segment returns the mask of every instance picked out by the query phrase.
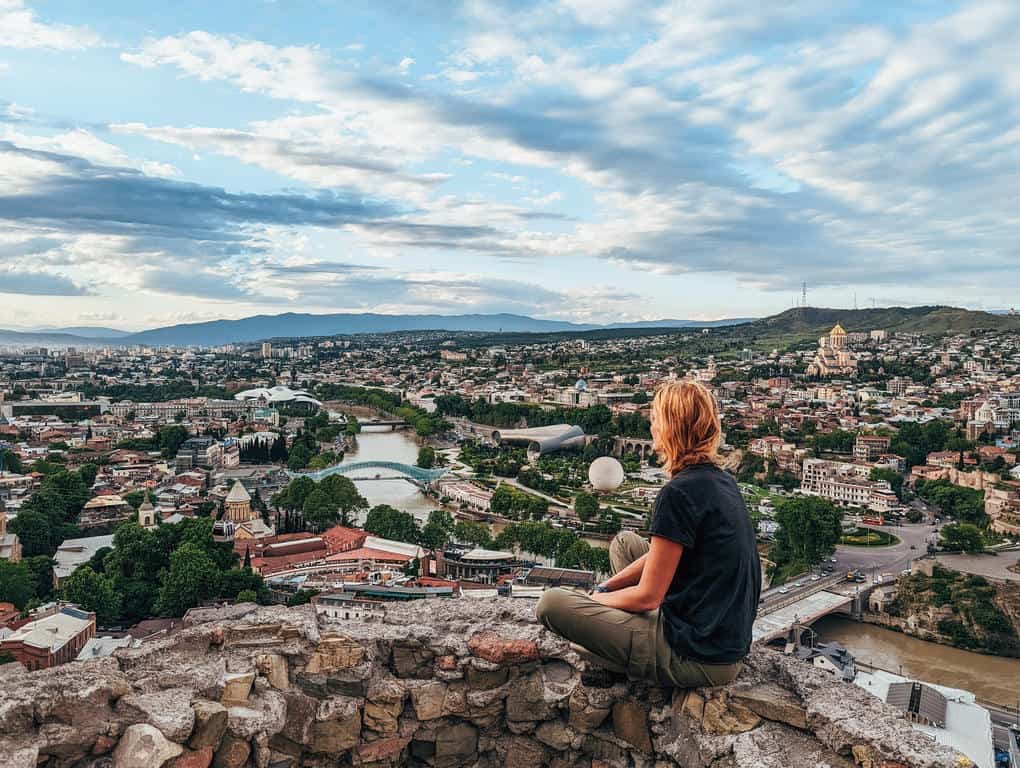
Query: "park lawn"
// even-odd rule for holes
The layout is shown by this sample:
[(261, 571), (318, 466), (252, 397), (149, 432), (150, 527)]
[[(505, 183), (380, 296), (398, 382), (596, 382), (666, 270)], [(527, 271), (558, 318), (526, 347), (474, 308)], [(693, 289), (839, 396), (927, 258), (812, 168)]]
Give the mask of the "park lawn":
[(840, 544), (848, 546), (874, 547), (877, 546), (891, 546), (899, 543), (900, 539), (891, 534), (882, 531), (865, 528), (857, 528), (856, 530), (844, 535), (840, 538)]

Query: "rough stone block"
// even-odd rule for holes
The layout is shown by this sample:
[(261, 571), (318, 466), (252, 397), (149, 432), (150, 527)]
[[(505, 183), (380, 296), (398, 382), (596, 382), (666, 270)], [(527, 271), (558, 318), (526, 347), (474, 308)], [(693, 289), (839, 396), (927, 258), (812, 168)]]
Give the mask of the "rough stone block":
[(319, 753), (336, 754), (350, 749), (358, 743), (362, 725), (362, 713), (357, 700), (340, 697), (320, 703), (316, 716), (316, 720), (312, 726), (311, 751)]
[(773, 683), (766, 683), (744, 688), (737, 688), (731, 691), (730, 700), (743, 704), (756, 714), (766, 719), (781, 722), (803, 730), (807, 730), (807, 710), (792, 693)]
[(478, 739), (478, 733), (475, 727), (467, 723), (458, 723), (439, 728), (436, 734), (433, 759), (437, 768), (451, 768), (458, 765), (469, 763), (477, 751)]
[(545, 698), (545, 687), (540, 673), (534, 673), (518, 680), (510, 687), (510, 692), (507, 698), (507, 719), (516, 721), (549, 719), (555, 715), (555, 711)]
[(548, 765), (548, 750), (541, 744), (529, 738), (521, 736), (511, 737), (507, 745), (504, 768), (535, 768)]
[(213, 759), (214, 751), (212, 747), (205, 747), (198, 750), (187, 750), (173, 762), (173, 768), (209, 768)]
[(286, 690), (290, 688), (288, 663), (285, 657), (274, 653), (267, 653), (256, 656), (256, 670), (265, 677), (272, 686), (280, 690)]
[(124, 732), (113, 754), (114, 765), (118, 768), (150, 768), (163, 765), (183, 752), (183, 747), (170, 741), (154, 726), (145, 722), (129, 726)]
[(434, 652), (429, 648), (416, 643), (395, 643), (392, 648), (391, 657), (391, 665), (394, 675), (399, 678), (425, 679), (433, 677), (433, 663), (435, 656)]
[(540, 724), (535, 731), (535, 739), (558, 751), (564, 751), (570, 748), (576, 736), (575, 732), (560, 719), (554, 719)]
[(255, 672), (246, 672), (244, 673), (233, 673), (225, 675), (223, 682), (223, 693), (221, 697), (221, 703), (228, 707), (235, 706), (246, 706), (255, 678)]
[(611, 698), (604, 690), (577, 686), (568, 700), (569, 714), (568, 722), (571, 727), (583, 733), (590, 733), (599, 727), (609, 715), (611, 710)]
[(291, 689), (283, 694), (286, 705), (286, 716), (284, 725), (281, 731), (282, 735), (291, 742), (303, 745), (309, 744), (312, 736), (312, 729), (320, 704), (319, 700)]
[(365, 649), (357, 640), (341, 635), (323, 637), (306, 665), (305, 672), (311, 674), (322, 672), (329, 672), (351, 668), (361, 664), (365, 657)]
[(511, 664), (537, 660), (539, 656), (539, 651), (537, 643), (531, 640), (505, 638), (493, 631), (483, 631), (472, 636), (468, 641), (468, 649), (472, 655), (499, 664)]
[(612, 710), (613, 731), (616, 736), (647, 755), (652, 752), (652, 745), (648, 722), (648, 712), (645, 707), (633, 700), (627, 700), (614, 703)]
[(440, 682), (430, 682), (410, 689), (412, 702), (417, 718), (422, 721), (435, 719), (442, 716), (447, 692), (447, 684)]
[(410, 741), (409, 737), (394, 736), (367, 743), (358, 746), (356, 752), (362, 764), (378, 763), (395, 764), (399, 761)]
[(117, 705), (117, 712), (131, 721), (147, 722), (159, 729), (162, 734), (171, 741), (182, 743), (188, 740), (194, 726), (195, 714), (191, 704), (193, 694), (192, 690), (176, 688), (153, 693), (128, 695), (121, 698)]
[(202, 700), (193, 703), (192, 707), (194, 714), (194, 727), (187, 745), (196, 751), (208, 747), (214, 750), (218, 747), (227, 727), (228, 717), (227, 708), (218, 702)]
[(214, 768), (242, 768), (248, 760), (252, 749), (248, 741), (227, 733), (224, 737), (219, 748), (215, 751), (213, 762)]

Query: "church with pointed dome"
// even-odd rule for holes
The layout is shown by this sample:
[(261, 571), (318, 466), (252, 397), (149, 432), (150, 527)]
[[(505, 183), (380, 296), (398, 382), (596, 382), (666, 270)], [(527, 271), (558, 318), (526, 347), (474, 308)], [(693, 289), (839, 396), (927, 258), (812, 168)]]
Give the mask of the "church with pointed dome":
[(807, 369), (807, 375), (812, 376), (826, 377), (835, 376), (856, 376), (858, 369), (858, 362), (856, 357), (849, 348), (847, 334), (838, 322), (827, 336), (819, 338), (819, 347), (812, 362)]

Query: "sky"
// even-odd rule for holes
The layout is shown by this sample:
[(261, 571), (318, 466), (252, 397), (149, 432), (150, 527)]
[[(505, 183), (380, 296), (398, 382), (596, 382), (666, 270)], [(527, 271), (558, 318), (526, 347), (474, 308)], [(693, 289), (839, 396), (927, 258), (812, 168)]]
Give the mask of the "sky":
[(944, 304), (999, 310), (1017, 304), (1020, 248), (1020, 2), (1005, 1), (871, 0), (535, 0), (176, 0), (0, 0), (0, 328), (100, 325), (126, 329), (281, 312), (510, 312), (584, 322), (763, 316), (794, 306), (806, 282), (808, 304), (834, 307)]

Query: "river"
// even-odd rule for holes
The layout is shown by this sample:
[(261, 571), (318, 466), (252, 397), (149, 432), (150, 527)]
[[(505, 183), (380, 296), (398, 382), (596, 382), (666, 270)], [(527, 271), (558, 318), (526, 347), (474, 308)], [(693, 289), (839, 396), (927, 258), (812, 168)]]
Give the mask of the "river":
[(821, 641), (837, 641), (849, 650), (861, 663), (873, 665), (894, 673), (902, 672), (904, 676), (971, 691), (981, 699), (1013, 708), (1020, 699), (1020, 659), (1015, 659), (985, 655), (921, 640), (879, 626), (862, 623), (834, 615), (829, 615), (814, 623), (813, 628)]
[[(385, 428), (364, 427), (361, 433), (357, 436), (356, 443), (352, 450), (347, 451), (341, 463), (349, 463), (376, 460), (382, 460), (415, 465), (419, 447), (410, 431)], [(409, 481), (396, 479), (355, 481), (355, 485), (368, 502), (370, 507), (382, 504), (387, 504), (399, 510), (410, 512), (419, 521), (424, 522), (431, 510), (439, 507), (435, 501), (421, 492), (418, 487)], [(358, 524), (365, 522), (363, 517), (357, 520)], [(383, 469), (382, 474), (388, 473)]]

